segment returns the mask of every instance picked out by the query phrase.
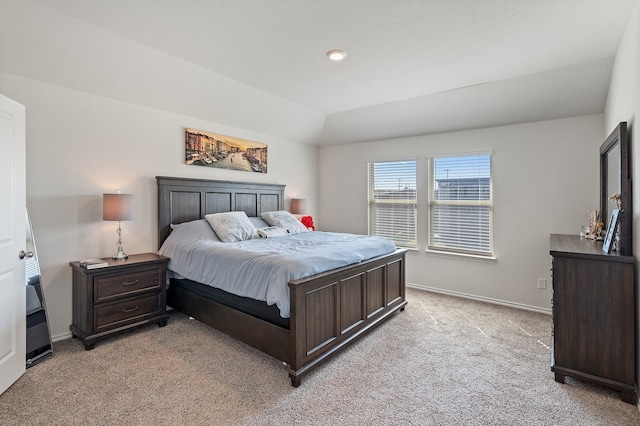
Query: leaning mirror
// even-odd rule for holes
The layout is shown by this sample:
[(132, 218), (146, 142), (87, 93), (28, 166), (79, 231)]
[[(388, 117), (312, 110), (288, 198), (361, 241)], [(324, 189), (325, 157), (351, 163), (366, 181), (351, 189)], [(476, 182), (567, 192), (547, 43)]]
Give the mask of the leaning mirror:
[(607, 224), (612, 210), (619, 207), (611, 197), (619, 194), (619, 204), (621, 211), (618, 228), (620, 238), (618, 252), (624, 255), (631, 255), (632, 251), (631, 244), (631, 202), (629, 166), (629, 146), (627, 136), (627, 122), (621, 122), (600, 147), (600, 201), (601, 221)]
[(28, 368), (44, 360), (53, 355), (53, 349), (41, 277), (40, 267), (29, 215), (27, 208), (26, 215), (26, 255), (25, 259), (26, 277), (26, 309), (27, 315), (26, 324), (26, 367)]

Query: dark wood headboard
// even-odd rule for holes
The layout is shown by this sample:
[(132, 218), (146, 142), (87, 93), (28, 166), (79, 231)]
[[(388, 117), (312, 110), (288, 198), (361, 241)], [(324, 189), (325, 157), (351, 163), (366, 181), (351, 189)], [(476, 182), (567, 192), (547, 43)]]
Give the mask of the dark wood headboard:
[(280, 210), (284, 210), (284, 191), (285, 185), (227, 181), (157, 176), (158, 196), (158, 248), (170, 234), (170, 225), (203, 218), (207, 214), (232, 211), (244, 211), (248, 216), (253, 217), (259, 216), (261, 212)]

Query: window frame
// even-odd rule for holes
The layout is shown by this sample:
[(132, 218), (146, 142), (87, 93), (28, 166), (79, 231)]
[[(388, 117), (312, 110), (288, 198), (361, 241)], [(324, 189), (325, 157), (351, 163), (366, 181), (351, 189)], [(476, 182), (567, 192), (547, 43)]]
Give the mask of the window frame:
[[(463, 153), (432, 155), (427, 155), (427, 247), (426, 251), (437, 254), (450, 255), (495, 261), (494, 248), (494, 205), (493, 176), (493, 166), (494, 156), (493, 151), (488, 152), (483, 152)], [(435, 162), (436, 159), (451, 159), (469, 157), (478, 157), (481, 156), (489, 156), (489, 198), (484, 200), (480, 197), (476, 200), (439, 200), (435, 199), (435, 175), (436, 171)], [(488, 250), (450, 247), (436, 244), (434, 240), (434, 221), (436, 216), (434, 211), (439, 206), (466, 207), (481, 207), (488, 208)]]
[[(418, 250), (418, 228), (419, 224), (418, 217), (418, 194), (419, 190), (418, 173), (418, 167), (419, 163), (417, 157), (374, 161), (367, 162), (367, 198), (368, 202), (367, 211), (368, 222), (367, 226), (369, 235), (380, 236), (392, 240), (397, 247)], [(415, 196), (413, 199), (391, 198), (375, 198), (375, 171), (372, 169), (378, 164), (392, 164), (394, 163), (413, 163), (414, 173), (412, 177), (414, 181), (409, 185), (413, 185), (413, 188), (406, 188), (414, 191)], [(376, 227), (375, 212), (375, 207), (381, 205), (402, 205), (413, 206), (413, 234), (411, 240), (398, 240), (382, 232), (377, 231)], [(402, 226), (397, 227), (402, 230)], [(403, 190), (399, 188), (400, 193)]]

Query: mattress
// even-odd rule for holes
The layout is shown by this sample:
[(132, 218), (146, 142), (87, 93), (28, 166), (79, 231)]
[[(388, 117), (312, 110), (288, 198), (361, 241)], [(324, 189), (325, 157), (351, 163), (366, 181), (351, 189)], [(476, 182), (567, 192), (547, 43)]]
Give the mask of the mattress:
[(289, 282), (394, 252), (397, 248), (391, 240), (370, 236), (316, 231), (265, 239), (258, 238), (237, 242), (221, 242), (206, 221), (201, 220), (176, 227), (162, 245), (158, 253), (170, 258), (168, 266), (170, 277), (190, 280), (217, 288), (236, 295), (266, 302), (269, 306), (276, 305), (282, 318), (288, 318), (290, 314)]

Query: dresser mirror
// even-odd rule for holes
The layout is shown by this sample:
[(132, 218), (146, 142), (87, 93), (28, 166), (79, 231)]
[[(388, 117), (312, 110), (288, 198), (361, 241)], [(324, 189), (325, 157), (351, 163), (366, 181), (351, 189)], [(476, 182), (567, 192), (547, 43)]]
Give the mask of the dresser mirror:
[(620, 194), (619, 202), (622, 209), (618, 225), (620, 238), (618, 250), (619, 254), (628, 255), (632, 254), (631, 243), (631, 204), (629, 154), (629, 144), (627, 136), (627, 122), (621, 122), (600, 147), (600, 202), (601, 220), (604, 224), (608, 223), (612, 210), (618, 207), (615, 200), (609, 199), (613, 194)]
[(29, 215), (27, 208), (26, 213), (26, 222), (27, 226), (26, 233), (25, 266), (26, 288), (26, 311), (27, 315), (26, 324), (26, 367), (28, 368), (44, 360), (53, 355), (53, 349), (50, 330), (41, 278), (40, 266)]

